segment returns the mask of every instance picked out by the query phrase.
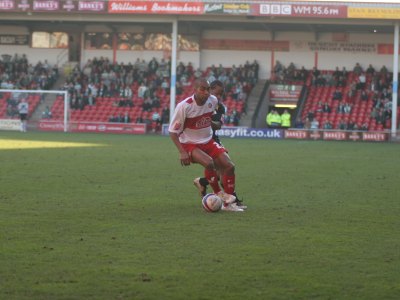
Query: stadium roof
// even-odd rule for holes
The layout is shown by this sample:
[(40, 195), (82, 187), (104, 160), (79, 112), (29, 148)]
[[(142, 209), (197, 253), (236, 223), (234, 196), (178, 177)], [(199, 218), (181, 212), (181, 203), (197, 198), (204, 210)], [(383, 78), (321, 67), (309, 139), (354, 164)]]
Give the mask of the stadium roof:
[[(393, 33), (394, 24), (395, 20), (400, 20), (400, 0), (386, 0), (380, 1), (362, 0), (342, 1), (326, 0), (310, 0), (306, 1), (286, 0), (252, 0), (248, 1), (238, 0), (174, 0), (138, 1), (120, 0), (125, 3), (136, 3), (150, 5), (154, 3), (179, 3), (178, 8), (187, 3), (200, 3), (202, 10), (195, 15), (182, 12), (175, 14), (169, 11), (139, 13), (135, 11), (123, 10), (112, 11), (111, 5), (107, 7), (107, 3), (116, 3), (120, 1), (108, 0), (94, 0), (90, 2), (101, 3), (103, 8), (98, 11), (80, 10), (75, 6), (69, 10), (62, 5), (53, 10), (36, 10), (31, 6), (27, 11), (22, 11), (17, 7), (11, 11), (0, 10), (1, 16), (0, 24), (13, 25), (24, 25), (33, 30), (37, 30), (41, 27), (45, 30), (49, 30), (48, 22), (52, 23), (51, 30), (61, 30), (56, 27), (69, 26), (78, 26), (82, 28), (88, 24), (98, 24), (117, 27), (125, 25), (151, 27), (151, 23), (157, 24), (164, 23), (161, 29), (170, 30), (171, 21), (177, 19), (179, 23), (179, 30), (191, 33), (212, 29), (231, 30), (255, 30), (276, 32), (287, 31), (305, 31), (318, 33), (327, 32), (360, 32)], [(278, 12), (271, 10), (263, 11), (264, 6), (274, 6), (278, 6)], [(229, 8), (225, 10), (226, 3), (237, 3), (237, 8)], [(85, 0), (73, 0), (73, 3), (86, 2)], [(285, 12), (285, 5), (289, 7)], [(245, 8), (240, 7), (243, 3)], [(220, 7), (215, 8), (214, 4)]]

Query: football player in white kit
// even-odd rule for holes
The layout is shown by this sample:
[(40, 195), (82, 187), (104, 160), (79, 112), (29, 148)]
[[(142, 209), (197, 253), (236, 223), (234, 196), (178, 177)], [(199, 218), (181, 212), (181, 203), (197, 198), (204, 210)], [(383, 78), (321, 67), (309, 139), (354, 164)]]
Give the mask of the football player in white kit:
[(182, 166), (188, 166), (192, 163), (200, 163), (205, 169), (205, 176), (211, 185), (216, 181), (218, 184), (218, 176), (216, 168), (220, 171), (223, 188), (223, 192), (221, 188), (214, 190), (222, 199), (224, 203), (222, 209), (230, 211), (245, 211), (236, 205), (236, 198), (233, 194), (235, 190), (235, 166), (228, 155), (225, 148), (212, 139), (212, 127), (211, 129), (212, 116), (218, 104), (218, 99), (214, 96), (210, 94), (210, 85), (206, 79), (202, 78), (195, 81), (195, 90), (193, 95), (185, 99), (176, 106), (169, 128), (170, 136), (178, 150), (180, 155), (180, 161)]
[(20, 117), (21, 123), (21, 130), (22, 132), (26, 132), (27, 130), (27, 117), (29, 110), (29, 105), (27, 101), (23, 98), (18, 105), (18, 109)]
[[(220, 139), (216, 133), (217, 130), (221, 129), (226, 109), (222, 102), (225, 92), (224, 84), (220, 80), (216, 80), (210, 83), (210, 93), (216, 97), (219, 102), (215, 111), (212, 117), (212, 121), (211, 125), (213, 133), (212, 139), (222, 146)], [(204, 197), (207, 193), (207, 186), (210, 185), (215, 193), (220, 189), (219, 184), (220, 178), (219, 173), (217, 179), (219, 180), (215, 181), (213, 176), (211, 182), (208, 181), (206, 177), (199, 177), (195, 178), (193, 182), (195, 186), (198, 190), (201, 197)], [(243, 209), (247, 209), (247, 206), (243, 204), (242, 200), (237, 197), (236, 190), (233, 194), (236, 198), (235, 204)]]

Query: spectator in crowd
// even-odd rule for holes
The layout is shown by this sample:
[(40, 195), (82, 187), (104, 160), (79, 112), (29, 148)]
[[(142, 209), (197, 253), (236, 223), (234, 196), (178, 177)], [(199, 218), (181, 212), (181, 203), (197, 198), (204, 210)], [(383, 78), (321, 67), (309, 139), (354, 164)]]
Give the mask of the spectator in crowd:
[(119, 91), (119, 96), (122, 97), (126, 104), (121, 106), (128, 106), (132, 107), (133, 105), (132, 99), (133, 95), (133, 93), (131, 87), (127, 85), (121, 85), (120, 92)]
[(366, 82), (366, 75), (362, 72), (358, 77), (358, 82), (356, 86), (356, 89), (359, 90), (363, 90), (365, 88)]
[(153, 103), (151, 98), (150, 97), (146, 97), (144, 100), (143, 105), (142, 107), (143, 111), (149, 112), (151, 111), (153, 107)]
[(95, 104), (95, 96), (92, 92), (92, 89), (88, 88), (87, 94), (86, 92), (85, 94), (85, 98), (89, 106), (94, 106)]
[(388, 99), (392, 98), (392, 95), (391, 90), (388, 86), (388, 88), (384, 88), (382, 91), (381, 97), (384, 99)]
[(306, 70), (304, 66), (302, 66), (302, 69), (301, 67), (299, 74), (300, 72), (300, 77), (298, 78), (302, 81), (305, 81), (306, 80), (308, 75), (308, 71)]
[(370, 118), (373, 119), (375, 119), (376, 120), (378, 116), (378, 108), (374, 107), (371, 112), (370, 114)]
[(323, 128), (328, 130), (333, 128), (332, 123), (328, 120), (326, 120), (323, 125)]
[(316, 112), (323, 112), (323, 106), (322, 101), (318, 101), (317, 105)]
[(123, 123), (131, 123), (131, 119), (128, 112), (125, 112), (123, 118)]
[(99, 89), (98, 90), (98, 94), (96, 94), (100, 97), (108, 97), (110, 96), (108, 88), (109, 87), (102, 82), (100, 85)]
[(335, 86), (337, 82), (333, 76), (332, 73), (328, 72), (327, 73), (323, 75), (326, 87), (327, 86)]
[(315, 115), (315, 114), (313, 110), (311, 110), (307, 113), (307, 117), (310, 121), (310, 122), (314, 119)]
[(311, 122), (309, 118), (307, 117), (305, 118), (304, 127), (306, 129), (311, 129)]
[(335, 70), (332, 75), (333, 75), (333, 76), (336, 80), (340, 79), (338, 78), (344, 75), (343, 74), (339, 69), (339, 67), (336, 67)]
[(154, 95), (152, 99), (152, 107), (155, 108), (160, 108), (161, 104), (161, 102), (158, 96)]
[(164, 78), (162, 83), (161, 84), (161, 88), (166, 92), (164, 93), (168, 94), (170, 93), (170, 89), (168, 79)]
[(358, 126), (357, 125), (353, 119), (351, 119), (348, 124), (347, 126), (347, 130), (358, 130)]
[(372, 75), (375, 73), (375, 69), (374, 68), (370, 63), (366, 71), (367, 74)]
[(362, 74), (361, 73), (363, 72), (363, 70), (360, 64), (357, 62), (353, 69), (353, 73), (358, 76)]
[(366, 90), (362, 90), (361, 92), (360, 99), (363, 101), (368, 101), (368, 94)]
[(7, 98), (6, 101), (6, 115), (12, 118), (15, 116), (19, 115), (18, 109), (19, 97), (18, 95), (13, 95), (13, 94)]
[(310, 128), (311, 130), (315, 130), (319, 129), (319, 123), (317, 119), (315, 118), (311, 121)]
[(298, 117), (295, 122), (295, 128), (301, 129), (304, 128), (304, 122), (300, 119), (302, 118)]
[(136, 119), (136, 123), (139, 124), (144, 123), (144, 121), (141, 115), (139, 115)]
[(338, 107), (337, 108), (337, 113), (341, 114), (345, 112), (345, 104), (343, 103), (339, 103)]
[(284, 68), (280, 61), (278, 60), (277, 60), (273, 69), (273, 70), (275, 74), (279, 74), (279, 73), (283, 72)]
[(385, 123), (386, 119), (384, 112), (384, 110), (385, 109), (382, 108), (378, 109), (378, 111), (376, 119), (377, 124), (379, 124), (383, 125)]
[(348, 114), (350, 114), (352, 109), (352, 105), (350, 103), (346, 103), (344, 104), (343, 113)]
[(384, 76), (386, 76), (386, 75), (388, 72), (388, 70), (386, 66), (384, 65), (383, 65), (380, 70), (380, 74)]
[(296, 69), (296, 68), (293, 62), (291, 62), (287, 68), (286, 70), (288, 74), (293, 74)]
[(322, 111), (325, 113), (330, 113), (331, 111), (331, 109), (328, 103), (326, 102), (324, 102)]
[(138, 96), (139, 98), (143, 98), (143, 99), (148, 96), (150, 96), (146, 93), (148, 92), (148, 88), (144, 83), (143, 81), (140, 85), (140, 87), (138, 89)]
[(45, 119), (50, 119), (52, 118), (52, 114), (50, 109), (49, 106), (46, 106), (45, 110), (42, 113), (42, 118)]
[(201, 77), (202, 76), (202, 72), (200, 68), (197, 68), (195, 72), (194, 73), (194, 77), (197, 79)]
[(321, 73), (316, 67), (313, 67), (312, 71), (311, 72), (312, 79), (312, 83), (315, 87), (316, 86), (318, 82), (317, 81)]
[(233, 99), (238, 101), (243, 100), (238, 97), (241, 95), (241, 94), (243, 90), (242, 89), (242, 84), (239, 82), (237, 82), (234, 87), (233, 90), (232, 95)]
[(182, 96), (183, 90), (181, 83), (179, 81), (177, 82), (176, 83), (175, 87), (176, 91), (176, 95), (180, 96), (181, 94)]
[(234, 126), (238, 126), (240, 121), (240, 114), (235, 110), (233, 110), (231, 117), (231, 122)]
[(252, 83), (254, 84), (258, 81), (259, 75), (259, 65), (257, 61), (258, 60), (254, 60), (251, 66), (252, 71), (254, 72), (254, 76), (255, 82)]
[(212, 66), (208, 73), (208, 79), (206, 79), (210, 82), (212, 82), (216, 80), (215, 74), (213, 70), (211, 70), (216, 68), (213, 66)]
[(0, 88), (3, 89), (14, 89), (14, 84), (9, 80), (3, 80), (0, 85)]
[(17, 103), (14, 104), (13, 102), (9, 102), (7, 103), (6, 112), (7, 116), (11, 117), (12, 118), (18, 115), (19, 114), (18, 112)]
[(344, 119), (340, 119), (339, 123), (338, 124), (338, 129), (342, 130), (346, 130), (347, 128), (347, 124), (345, 120)]
[(161, 116), (161, 120), (162, 124), (164, 124), (169, 123), (170, 111), (169, 107), (165, 106), (162, 110)]
[(356, 89), (356, 83), (354, 82), (353, 81), (350, 85), (350, 86), (347, 96), (349, 101), (353, 101), (356, 94), (357, 87)]
[(341, 71), (342, 75), (346, 80), (348, 73), (348, 72), (345, 66), (343, 66)]
[(340, 89), (338, 88), (337, 87), (333, 94), (332, 99), (332, 100), (336, 100), (341, 101), (343, 97), (343, 95)]
[(154, 57), (153, 57), (148, 64), (148, 70), (150, 75), (155, 74), (159, 66), (159, 64), (156, 58)]
[(342, 76), (340, 76), (337, 81), (337, 82), (336, 86), (339, 87), (344, 87), (346, 84), (346, 77)]

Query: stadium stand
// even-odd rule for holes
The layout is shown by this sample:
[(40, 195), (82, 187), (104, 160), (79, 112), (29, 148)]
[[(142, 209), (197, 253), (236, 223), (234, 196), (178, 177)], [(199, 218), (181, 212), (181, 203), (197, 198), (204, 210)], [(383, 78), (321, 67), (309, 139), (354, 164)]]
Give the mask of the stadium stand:
[[(170, 67), (169, 62), (163, 60), (159, 62), (154, 58), (148, 62), (138, 59), (133, 63), (112, 63), (106, 58), (102, 58), (89, 60), (82, 69), (74, 67), (61, 89), (68, 90), (71, 101), (71, 121), (148, 123), (152, 128), (156, 128), (157, 124), (168, 122), (170, 101), (169, 90), (170, 83), (169, 79)], [(379, 131), (391, 128), (391, 88), (392, 74), (383, 67), (379, 72), (369, 68), (365, 72), (359, 64), (351, 71), (343, 70), (315, 70), (297, 69), (292, 63), (286, 68), (277, 61), (270, 82), (290, 84), (304, 84), (307, 89), (307, 97), (300, 113), (301, 120), (307, 125), (306, 119), (316, 118), (322, 130), (326, 123), (330, 123), (332, 129), (362, 130)], [(224, 103), (226, 107), (225, 126), (236, 126), (240, 124), (241, 115), (246, 112), (246, 104), (247, 98), (258, 79), (258, 64), (246, 62), (242, 65), (227, 67), (213, 65), (203, 70), (194, 70), (191, 64), (179, 63), (177, 67), (177, 82), (176, 87), (177, 103), (192, 94), (194, 80), (201, 75), (212, 81), (218, 79), (225, 83), (226, 91)], [(38, 63), (33, 67), (24, 56), (3, 55), (0, 64), (0, 86), (4, 89), (58, 89), (52, 86), (58, 77), (57, 67), (51, 68), (46, 61)], [(18, 95), (3, 92), (0, 96), (0, 118), (17, 118)], [(62, 120), (64, 115), (64, 105), (61, 95), (52, 105), (50, 111), (53, 120)], [(29, 95), (27, 100), (30, 105), (29, 115), (30, 117), (41, 102), (40, 95)], [(341, 94), (341, 99), (334, 99), (337, 92)], [(323, 111), (322, 106), (328, 106), (330, 111)]]
[[(364, 130), (379, 131), (390, 128), (391, 110), (391, 88), (389, 83), (392, 75), (390, 73), (384, 74), (378, 72), (370, 73), (362, 72), (361, 74), (365, 76), (365, 84), (360, 81), (359, 74), (353, 71), (337, 76), (333, 70), (323, 70), (318, 78), (313, 76), (313, 70), (308, 76), (306, 85), (308, 90), (308, 95), (301, 113), (301, 117), (305, 124), (307, 119), (317, 118), (320, 130), (328, 120), (332, 125), (332, 129)], [(326, 103), (330, 108), (330, 112), (323, 111), (320, 106)], [(338, 90), (342, 95), (341, 99), (335, 99), (334, 94)], [(371, 115), (375, 107), (378, 112), (378, 116)], [(339, 80), (339, 76), (344, 76), (344, 81)], [(350, 107), (347, 111), (343, 107)], [(330, 77), (332, 80), (325, 80)], [(345, 126), (343, 129), (343, 122)]]
[[(20, 56), (16, 55), (12, 56), (8, 54), (3, 54), (0, 63), (0, 85), (1, 89), (28, 89), (32, 90), (39, 89), (47, 90), (51, 88), (56, 80), (58, 75), (57, 68), (50, 68), (47, 61), (41, 62), (40, 61), (34, 66), (28, 62), (28, 60), (24, 54)], [(4, 92), (0, 94), (0, 118), (19, 118), (17, 107), (22, 95), (19, 93)], [(29, 105), (29, 108), (28, 119), (36, 109), (42, 100), (38, 94), (30, 94), (26, 99)]]
[[(168, 62), (156, 62), (157, 67), (151, 67), (153, 62), (137, 61), (133, 64), (112, 64), (106, 59), (101, 58), (88, 61), (82, 71), (76, 66), (61, 89), (68, 90), (71, 101), (71, 121), (114, 122), (128, 122), (147, 123), (154, 129), (159, 122), (156, 118), (157, 114), (161, 117), (161, 122), (166, 123), (170, 114), (165, 112), (170, 106), (169, 83)], [(241, 114), (245, 112), (246, 100), (254, 85), (257, 80), (257, 65), (246, 63), (245, 65), (235, 66), (228, 68), (212, 66), (197, 74), (189, 62), (186, 66), (180, 62), (177, 67), (177, 80), (176, 91), (178, 103), (193, 93), (193, 84), (197, 76), (206, 76), (210, 81), (218, 79), (224, 82), (226, 86), (226, 95), (224, 103), (227, 109), (226, 125), (238, 125)], [(64, 115), (64, 108), (63, 99), (60, 95), (51, 108), (52, 120), (61, 120)], [(129, 92), (123, 93), (128, 88)]]

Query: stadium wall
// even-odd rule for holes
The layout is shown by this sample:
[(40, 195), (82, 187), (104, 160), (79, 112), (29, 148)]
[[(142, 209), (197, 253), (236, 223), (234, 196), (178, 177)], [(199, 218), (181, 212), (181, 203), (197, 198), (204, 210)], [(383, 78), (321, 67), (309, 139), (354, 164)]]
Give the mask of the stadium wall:
[[(12, 55), (16, 54), (21, 57), (24, 53), (30, 63), (31, 62), (34, 66), (37, 62), (47, 60), (49, 64), (53, 65), (58, 63), (59, 66), (63, 64), (68, 60), (68, 56), (63, 56), (62, 53), (68, 50), (64, 49), (50, 49), (32, 48), (28, 46), (8, 45), (2, 45), (0, 48), (0, 56), (4, 54), (8, 54)], [(58, 59), (63, 57), (63, 59), (61, 60)]]
[[(352, 70), (356, 62), (359, 62), (365, 69), (370, 63), (378, 70), (384, 65), (391, 70), (393, 62), (393, 55), (381, 54), (377, 53), (378, 49), (374, 52), (367, 52), (368, 47), (364, 47), (361, 52), (342, 52), (318, 51), (318, 69), (332, 69), (332, 65), (335, 64), (340, 68), (345, 67), (349, 70)], [(386, 34), (349, 34), (348, 41), (349, 44), (368, 44), (375, 45), (377, 49), (379, 44), (393, 44), (393, 36)], [(332, 33), (327, 33), (322, 35), (321, 36), (321, 41), (332, 42)]]

